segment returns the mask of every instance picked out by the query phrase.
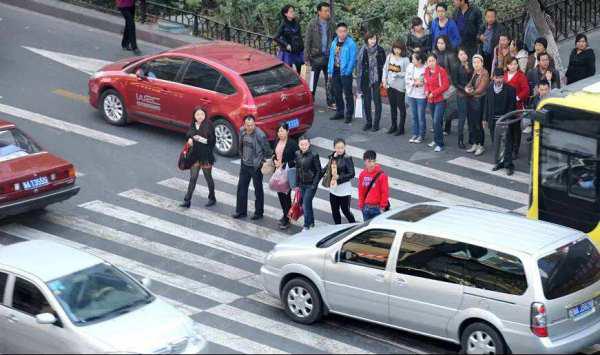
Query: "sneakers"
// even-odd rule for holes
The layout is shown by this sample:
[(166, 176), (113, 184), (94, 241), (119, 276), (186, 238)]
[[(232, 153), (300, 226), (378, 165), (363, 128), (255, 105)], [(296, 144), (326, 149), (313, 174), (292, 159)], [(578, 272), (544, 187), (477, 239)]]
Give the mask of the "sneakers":
[(439, 146), (436, 146), (434, 150), (436, 152), (442, 152), (443, 150), (443, 148)]
[(417, 137), (418, 136), (413, 136), (409, 139), (409, 143), (416, 143)]
[(428, 144), (428, 147), (432, 148), (436, 147), (436, 144), (433, 140), (432, 142)]
[(478, 147), (474, 154), (476, 156), (480, 156), (485, 152), (485, 148), (481, 145), (478, 145)]
[(477, 144), (473, 144), (468, 150), (465, 151), (468, 153), (475, 153), (478, 147), (478, 145)]
[(418, 137), (412, 142), (416, 144), (421, 144), (423, 142), (423, 138), (422, 137)]

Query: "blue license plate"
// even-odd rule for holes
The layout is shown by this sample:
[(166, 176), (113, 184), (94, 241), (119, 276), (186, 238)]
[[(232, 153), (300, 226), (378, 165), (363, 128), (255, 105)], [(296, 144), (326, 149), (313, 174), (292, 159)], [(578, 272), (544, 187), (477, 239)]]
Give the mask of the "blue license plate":
[(48, 185), (48, 178), (46, 177), (40, 177), (35, 179), (34, 179), (24, 182), (23, 181), (23, 186), (24, 190), (28, 190), (35, 189)]
[(568, 311), (569, 315), (570, 318), (574, 319), (579, 318), (585, 315), (595, 312), (594, 302), (595, 301), (591, 300), (586, 302), (569, 309)]
[(300, 122), (299, 119), (292, 119), (294, 120), (287, 121), (287, 122), (289, 129), (299, 128), (298, 127), (300, 126)]

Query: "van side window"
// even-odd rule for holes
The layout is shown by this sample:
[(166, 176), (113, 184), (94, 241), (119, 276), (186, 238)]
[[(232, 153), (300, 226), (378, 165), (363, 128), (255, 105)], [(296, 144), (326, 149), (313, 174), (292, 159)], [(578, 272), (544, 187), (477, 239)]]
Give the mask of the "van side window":
[(5, 290), (8, 277), (8, 275), (0, 272), (0, 304), (2, 304), (3, 303)]
[(47, 313), (54, 313), (48, 302), (40, 290), (33, 284), (18, 277), (15, 281), (12, 308), (18, 310), (34, 317), (40, 314)]
[(389, 255), (396, 233), (395, 231), (375, 229), (364, 232), (346, 242), (343, 246), (340, 252), (340, 261), (379, 269), (385, 269)]
[(396, 271), (403, 274), (482, 289), (509, 294), (518, 295), (524, 294), (528, 286), (522, 262), (517, 258), (510, 255), (474, 245), (416, 233), (405, 233), (399, 253)]

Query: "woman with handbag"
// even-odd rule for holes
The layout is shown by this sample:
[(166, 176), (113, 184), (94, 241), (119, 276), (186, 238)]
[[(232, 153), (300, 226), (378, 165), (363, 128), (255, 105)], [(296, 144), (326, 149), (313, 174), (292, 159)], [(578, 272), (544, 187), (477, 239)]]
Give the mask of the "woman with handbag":
[(186, 208), (191, 207), (191, 201), (196, 185), (200, 170), (202, 170), (205, 179), (209, 190), (208, 202), (205, 207), (210, 207), (216, 205), (215, 186), (212, 176), (212, 167), (215, 161), (215, 157), (213, 152), (216, 142), (214, 125), (207, 117), (206, 111), (199, 107), (194, 110), (192, 124), (186, 135), (189, 150), (187, 160), (191, 163), (190, 174), (190, 179), (187, 192), (185, 196), (184, 201), (180, 206)]
[[(358, 75), (357, 82), (357, 94), (363, 96), (363, 110), (366, 123), (363, 128), (363, 131), (372, 130), (374, 133), (380, 129), (380, 121), (382, 113), (381, 89), (382, 85), (383, 69), (386, 59), (385, 51), (378, 43), (378, 35), (368, 32), (365, 36), (365, 43), (359, 52), (357, 62), (357, 71)], [(373, 102), (375, 106), (375, 118), (372, 117), (371, 104)]]
[(350, 209), (351, 200), (353, 189), (350, 181), (355, 178), (355, 169), (351, 155), (347, 156), (345, 151), (346, 147), (345, 141), (341, 138), (337, 138), (334, 143), (334, 151), (329, 157), (329, 161), (323, 173), (322, 185), (328, 189), (330, 193), (330, 202), (333, 218), (336, 225), (341, 224), (342, 220), (340, 210), (342, 211), (349, 223), (355, 223), (356, 221)]
[[(276, 168), (286, 170), (295, 167), (295, 155), (299, 148), (297, 143), (293, 139), (289, 138), (289, 127), (287, 123), (282, 123), (277, 130), (277, 135), (278, 139), (275, 145), (275, 153), (273, 159)], [(291, 193), (291, 188), (286, 192), (277, 192), (283, 214), (283, 216), (279, 221), (279, 227), (283, 230), (289, 228), (290, 222), (288, 215), (292, 204)]]
[(322, 170), (319, 155), (311, 150), (310, 140), (306, 136), (302, 136), (298, 141), (299, 149), (296, 153), (295, 163), (296, 167), (298, 187), (301, 193), (304, 216), (304, 230), (308, 230), (315, 227), (313, 208), (312, 204), (321, 176)]

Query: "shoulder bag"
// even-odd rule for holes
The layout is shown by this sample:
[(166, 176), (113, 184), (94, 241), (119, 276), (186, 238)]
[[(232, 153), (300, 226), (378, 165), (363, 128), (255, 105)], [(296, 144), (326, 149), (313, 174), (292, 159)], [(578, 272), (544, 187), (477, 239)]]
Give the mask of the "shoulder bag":
[[(367, 189), (364, 195), (365, 202), (371, 190), (377, 180), (383, 173), (382, 171), (381, 171), (376, 174), (371, 182), (367, 188)], [(383, 210), (386, 212), (390, 210), (391, 206), (391, 205), (388, 199), (386, 207)]]

